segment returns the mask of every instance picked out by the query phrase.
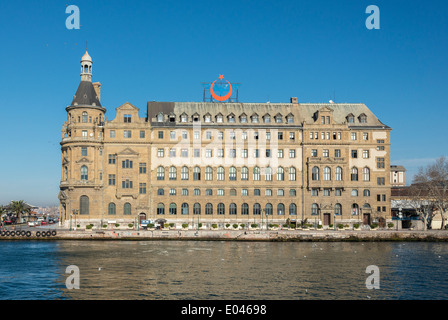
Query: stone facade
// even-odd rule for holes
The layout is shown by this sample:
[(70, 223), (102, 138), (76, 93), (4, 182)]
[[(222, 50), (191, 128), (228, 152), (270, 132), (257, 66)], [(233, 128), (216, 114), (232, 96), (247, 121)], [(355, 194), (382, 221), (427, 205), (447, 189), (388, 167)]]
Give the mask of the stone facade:
[(291, 98), (290, 103), (148, 102), (147, 117), (140, 117), (138, 108), (128, 102), (117, 108), (115, 120), (105, 120), (106, 109), (100, 103), (101, 84), (91, 82), (91, 59), (87, 52), (82, 61), (81, 83), (71, 105), (67, 107), (68, 119), (63, 125), (62, 152), (62, 173), (60, 196), (63, 224), (75, 218), (82, 223), (133, 223), (141, 219), (162, 219), (179, 225), (183, 223), (254, 224), (297, 222), (319, 223), (325, 225), (336, 223), (369, 223), (379, 219), (390, 219), (390, 128), (382, 123), (364, 104), (348, 104), (326, 103), (321, 104), (299, 103), (297, 98)]

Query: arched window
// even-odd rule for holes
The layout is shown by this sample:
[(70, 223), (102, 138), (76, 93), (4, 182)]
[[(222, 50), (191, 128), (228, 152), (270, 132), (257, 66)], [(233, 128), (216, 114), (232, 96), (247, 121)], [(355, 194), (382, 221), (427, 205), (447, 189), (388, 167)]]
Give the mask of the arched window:
[(247, 203), (243, 203), (241, 207), (241, 214), (244, 215), (248, 215), (249, 213), (249, 205)]
[(88, 179), (88, 170), (87, 166), (83, 165), (85, 166), (82, 166), (80, 170), (81, 176), (81, 180), (83, 181), (87, 181)]
[(363, 170), (363, 181), (370, 181), (370, 169), (368, 167), (364, 167)]
[(273, 211), (273, 207), (272, 204), (268, 203), (267, 203), (265, 207), (265, 214), (268, 215), (272, 215)]
[(193, 214), (196, 215), (200, 215), (201, 213), (201, 205), (199, 203), (195, 203), (193, 207)]
[(88, 116), (87, 112), (83, 112), (82, 115), (82, 121), (83, 123), (87, 123), (88, 121)]
[(342, 215), (342, 205), (338, 203), (336, 203), (334, 209), (334, 214), (337, 215)]
[(165, 176), (165, 170), (163, 166), (159, 166), (157, 169), (157, 180), (164, 180)]
[(115, 215), (116, 213), (116, 207), (115, 203), (109, 203), (108, 208), (108, 214), (111, 215)]
[(131, 215), (131, 204), (129, 203), (125, 203), (124, 205), (124, 209), (123, 211), (124, 215)]
[(265, 172), (265, 181), (272, 181), (272, 168), (270, 167), (266, 167)]
[(232, 189), (234, 188), (230, 189), (230, 195), (232, 196), (236, 196), (237, 194), (236, 189)]
[(175, 203), (171, 203), (169, 206), (169, 214), (172, 215), (176, 215), (177, 213), (177, 205)]
[(277, 215), (285, 215), (285, 208), (284, 204), (281, 203), (277, 205)]
[(201, 171), (200, 167), (196, 166), (193, 170), (193, 180), (197, 181), (201, 180)]
[(277, 170), (277, 181), (284, 181), (284, 168), (282, 167), (278, 167)]
[(261, 208), (260, 204), (256, 203), (253, 206), (253, 215), (260, 215), (261, 213)]
[(358, 169), (355, 167), (354, 166), (351, 170), (351, 181), (358, 181)]
[(219, 203), (217, 207), (217, 214), (220, 215), (224, 215), (225, 213), (225, 205), (223, 203)]
[(338, 181), (342, 181), (342, 168), (338, 166), (337, 168), (336, 166), (335, 173), (335, 180)]
[(351, 194), (353, 196), (358, 196), (358, 190), (356, 189), (352, 189)]
[(313, 203), (311, 207), (311, 214), (314, 215), (318, 215), (319, 213), (319, 208), (318, 204), (314, 203)]
[(359, 208), (358, 204), (354, 203), (353, 205), (352, 203), (351, 209), (352, 209), (351, 211), (352, 215), (359, 215)]
[(237, 213), (237, 207), (235, 203), (231, 203), (229, 207), (229, 214), (232, 215), (236, 215)]
[(366, 202), (363, 206), (363, 209), (371, 209), (371, 206), (367, 203)]
[(181, 172), (181, 179), (184, 180), (188, 180), (189, 178), (189, 170), (187, 166), (183, 166), (185, 167), (182, 167)]
[(175, 166), (171, 166), (169, 169), (169, 180), (176, 180), (177, 178), (177, 170)]
[(260, 168), (258, 167), (254, 167), (253, 170), (253, 180), (255, 181), (259, 181), (260, 179)]
[(324, 167), (323, 174), (323, 178), (326, 182), (327, 181), (331, 180), (331, 168), (327, 166), (328, 167)]
[(232, 167), (229, 168), (229, 180), (231, 181), (235, 181), (236, 179), (236, 168), (232, 166)]
[(363, 196), (366, 197), (370, 197), (370, 190), (368, 189), (364, 189), (363, 192)]
[(160, 215), (164, 215), (165, 213), (165, 207), (163, 203), (159, 203), (157, 207), (157, 214)]
[(314, 181), (318, 181), (319, 179), (319, 168), (315, 166), (315, 167), (312, 168), (312, 180)]
[(248, 168), (246, 167), (242, 167), (241, 172), (241, 180), (248, 180)]
[(296, 204), (292, 203), (291, 205), (290, 203), (289, 210), (289, 215), (296, 215), (297, 213), (297, 208)]
[(205, 173), (205, 180), (209, 181), (213, 180), (213, 171), (212, 167), (208, 166), (207, 168), (206, 166)]
[(223, 167), (218, 167), (217, 172), (217, 180), (222, 181), (225, 179), (225, 172)]
[(296, 168), (294, 167), (290, 167), (289, 170), (289, 180), (291, 181), (295, 181), (296, 179)]
[(189, 205), (186, 203), (182, 203), (181, 208), (181, 214), (184, 215), (188, 215), (189, 213)]
[(205, 207), (205, 214), (208, 215), (212, 215), (213, 213), (213, 205), (211, 203), (207, 203)]
[(84, 195), (80, 197), (80, 209), (79, 214), (82, 215), (88, 215), (89, 213), (89, 198), (86, 196)]

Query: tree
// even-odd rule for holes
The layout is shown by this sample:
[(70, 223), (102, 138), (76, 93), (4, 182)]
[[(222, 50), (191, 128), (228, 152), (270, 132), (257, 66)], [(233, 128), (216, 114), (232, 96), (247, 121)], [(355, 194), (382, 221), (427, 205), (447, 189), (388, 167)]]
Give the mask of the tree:
[(415, 176), (413, 182), (420, 191), (424, 197), (428, 202), (426, 208), (427, 210), (431, 210), (434, 215), (436, 211), (441, 215), (441, 229), (445, 228), (446, 213), (448, 210), (448, 161), (446, 157), (441, 157), (433, 163), (428, 165), (424, 168), (420, 167), (418, 172)]
[(31, 210), (29, 208), (22, 199), (18, 201), (11, 201), (11, 203), (10, 207), (12, 212), (16, 214), (17, 223), (21, 222), (20, 221), (20, 218), (22, 214), (27, 213)]

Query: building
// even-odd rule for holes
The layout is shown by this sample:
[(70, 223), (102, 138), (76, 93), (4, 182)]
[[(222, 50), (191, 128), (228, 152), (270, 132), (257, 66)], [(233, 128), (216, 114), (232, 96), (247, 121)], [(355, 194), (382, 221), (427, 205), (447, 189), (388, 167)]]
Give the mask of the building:
[(399, 165), (391, 165), (390, 172), (390, 179), (391, 187), (398, 187), (405, 186), (405, 176), (406, 170), (403, 166)]
[(72, 102), (66, 109), (68, 117), (62, 128), (62, 159), (60, 191), (61, 221), (67, 225), (74, 214), (81, 223), (131, 223), (141, 219), (161, 219), (177, 224), (215, 224), (238, 223), (265, 225), (269, 223), (301, 222), (306, 221), (327, 226), (336, 223), (368, 223), (390, 219), (390, 128), (379, 121), (364, 103), (299, 103), (298, 98), (291, 98), (289, 103), (171, 102), (147, 102), (147, 117), (139, 117), (139, 108), (127, 102), (116, 109), (116, 117), (110, 120), (106, 118), (106, 108), (100, 104), (101, 83), (92, 83), (92, 60), (86, 51), (81, 61), (81, 81)]

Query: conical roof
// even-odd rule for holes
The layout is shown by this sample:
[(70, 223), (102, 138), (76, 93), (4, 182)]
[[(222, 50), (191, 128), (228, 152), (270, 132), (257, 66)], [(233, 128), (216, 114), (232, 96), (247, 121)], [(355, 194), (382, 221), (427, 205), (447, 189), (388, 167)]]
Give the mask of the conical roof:
[(89, 81), (81, 81), (71, 104), (73, 106), (81, 105), (94, 106), (101, 107), (101, 104), (93, 85), (93, 83)]

